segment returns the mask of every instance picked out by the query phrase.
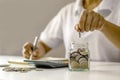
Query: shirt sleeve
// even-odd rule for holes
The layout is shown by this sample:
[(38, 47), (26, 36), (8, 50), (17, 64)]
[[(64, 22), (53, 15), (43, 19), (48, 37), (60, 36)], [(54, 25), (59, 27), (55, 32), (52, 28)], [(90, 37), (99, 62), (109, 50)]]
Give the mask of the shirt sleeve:
[(60, 45), (63, 41), (63, 29), (62, 31), (63, 27), (63, 20), (62, 16), (63, 14), (63, 10), (61, 10), (50, 22), (45, 29), (41, 34), (40, 39), (42, 41), (51, 48), (54, 48)]

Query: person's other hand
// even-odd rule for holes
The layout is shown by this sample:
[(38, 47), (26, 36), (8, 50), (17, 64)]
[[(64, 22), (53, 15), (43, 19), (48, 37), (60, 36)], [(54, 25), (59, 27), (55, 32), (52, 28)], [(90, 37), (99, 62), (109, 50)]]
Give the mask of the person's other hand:
[(92, 10), (98, 6), (102, 1), (103, 0), (83, 0), (83, 7), (88, 10)]
[(99, 14), (93, 11), (84, 11), (79, 22), (78, 23), (75, 27), (75, 30), (79, 32), (85, 32), (97, 30), (100, 30), (103, 26), (105, 22), (105, 19)]
[(31, 54), (33, 55), (32, 58), (34, 60), (35, 60), (39, 59), (45, 55), (45, 51), (42, 45), (39, 44), (39, 47), (38, 45), (34, 51), (33, 50), (33, 44), (28, 42), (26, 42), (23, 46), (22, 52), (23, 56), (24, 57), (28, 59), (29, 59)]

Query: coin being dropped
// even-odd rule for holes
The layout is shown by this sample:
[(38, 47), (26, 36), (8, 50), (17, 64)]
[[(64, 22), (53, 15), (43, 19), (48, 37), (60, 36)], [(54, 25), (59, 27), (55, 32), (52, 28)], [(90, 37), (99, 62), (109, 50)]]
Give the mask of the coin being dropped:
[(81, 33), (79, 31), (79, 38), (81, 38)]

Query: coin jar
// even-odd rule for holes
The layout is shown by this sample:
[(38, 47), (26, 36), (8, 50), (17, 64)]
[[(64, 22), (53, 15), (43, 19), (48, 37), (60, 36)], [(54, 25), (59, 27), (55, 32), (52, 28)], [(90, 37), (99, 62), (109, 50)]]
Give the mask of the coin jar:
[(72, 41), (71, 46), (69, 50), (69, 70), (72, 71), (80, 71), (89, 70), (89, 54), (88, 43), (83, 41), (80, 43), (73, 42)]

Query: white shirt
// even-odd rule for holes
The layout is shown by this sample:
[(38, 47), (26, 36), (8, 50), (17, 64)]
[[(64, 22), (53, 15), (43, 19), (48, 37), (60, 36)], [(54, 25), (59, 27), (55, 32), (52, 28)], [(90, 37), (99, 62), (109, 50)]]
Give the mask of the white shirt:
[[(49, 46), (49, 47), (54, 48), (58, 46), (63, 42), (65, 44), (66, 54), (66, 58), (67, 58), (69, 53), (68, 52), (70, 48), (70, 44), (72, 40), (73, 36), (79, 36), (75, 34), (79, 34), (74, 30), (74, 27), (77, 23), (79, 20), (81, 12), (82, 14), (83, 8), (81, 4), (81, 0), (78, 0), (74, 3), (69, 4), (60, 10), (60, 11), (47, 26), (45, 30), (41, 33), (41, 37), (40, 38), (43, 42)], [(104, 35), (104, 34), (97, 30), (92, 32), (87, 32), (81, 33), (82, 37), (87, 41), (88, 41), (89, 45), (90, 56), (91, 60), (102, 61), (120, 61), (120, 50), (113, 45)], [(95, 9), (95, 11), (101, 14), (107, 20), (117, 25), (120, 25), (120, 13), (119, 8), (120, 0), (103, 0), (101, 4)]]

